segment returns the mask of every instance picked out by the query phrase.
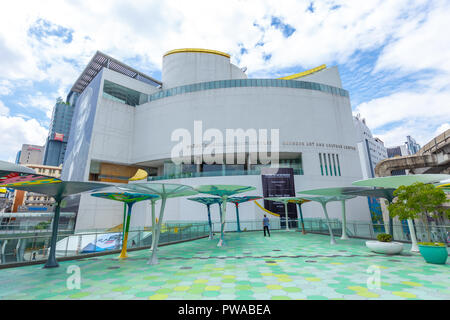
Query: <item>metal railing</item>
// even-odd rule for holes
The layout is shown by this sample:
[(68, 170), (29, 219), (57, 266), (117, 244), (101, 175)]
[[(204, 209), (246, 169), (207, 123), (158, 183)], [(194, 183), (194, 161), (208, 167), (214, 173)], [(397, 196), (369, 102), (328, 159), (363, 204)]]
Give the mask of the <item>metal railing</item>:
[[(71, 234), (58, 234), (56, 249), (56, 257), (78, 257), (86, 254), (104, 252), (121, 249), (123, 236), (122, 232), (114, 232), (102, 230), (94, 232), (85, 231), (81, 233)], [(44, 261), (48, 258), (51, 234), (42, 235), (37, 234), (33, 235), (21, 236), (16, 235), (6, 238), (0, 238), (0, 252), (1, 264), (8, 264), (27, 263), (31, 261)], [(200, 238), (209, 234), (209, 225), (204, 222), (194, 222), (188, 223), (168, 222), (163, 224), (160, 236), (160, 244), (164, 244)], [(149, 247), (152, 243), (152, 237), (151, 228), (131, 229), (128, 235), (127, 249), (135, 249)]]
[[(415, 233), (418, 242), (438, 242), (450, 244), (450, 225), (437, 225), (435, 224), (427, 226), (415, 222)], [(383, 224), (375, 224), (370, 222), (360, 221), (347, 221), (346, 228), (346, 232), (349, 237), (367, 239), (376, 239), (377, 235), (383, 233), (388, 233), (387, 225)], [(328, 225), (326, 219), (314, 218), (308, 218), (304, 219), (305, 232), (325, 234), (329, 235)], [(411, 242), (411, 239), (408, 227), (400, 223), (393, 223), (394, 237), (394, 241)], [(241, 231), (252, 231), (263, 230), (262, 220), (250, 220), (248, 221), (240, 221), (240, 227)], [(330, 219), (330, 226), (334, 235), (338, 237), (342, 236), (342, 222), (338, 219)], [(276, 219), (269, 219), (271, 230), (279, 230), (286, 229), (285, 219)], [(225, 225), (225, 232), (237, 232), (237, 221), (227, 221)], [(301, 221), (296, 219), (289, 219), (289, 229), (301, 230)], [(213, 222), (213, 232), (220, 232), (221, 227), (220, 222)]]

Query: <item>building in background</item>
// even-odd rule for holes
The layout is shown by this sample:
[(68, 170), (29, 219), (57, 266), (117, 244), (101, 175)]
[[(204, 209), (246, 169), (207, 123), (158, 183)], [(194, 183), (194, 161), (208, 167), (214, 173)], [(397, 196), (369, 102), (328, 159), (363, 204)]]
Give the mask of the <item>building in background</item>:
[(356, 130), (356, 134), (358, 150), (360, 157), (363, 178), (366, 179), (375, 177), (375, 168), (378, 162), (388, 157), (388, 153), (386, 148), (383, 142), (379, 138), (373, 137), (371, 132), (366, 123), (366, 120), (358, 115), (353, 117), (353, 122)]
[[(378, 138), (373, 136), (365, 121), (359, 114), (353, 117), (353, 122), (355, 127), (356, 133), (357, 144), (361, 167), (363, 179), (375, 178), (375, 167), (380, 161), (388, 157), (388, 152), (383, 142)], [(371, 197), (367, 197), (371, 217), (373, 224), (383, 225), (383, 216), (381, 204), (379, 199)], [(384, 232), (384, 230), (375, 230), (378, 231)], [(379, 227), (383, 229), (385, 227)]]
[[(11, 212), (50, 212), (53, 210), (52, 206), (54, 203), (54, 199), (49, 196), (26, 191), (16, 190), (14, 193), (14, 198), (12, 207)], [(60, 178), (61, 174), (62, 166), (57, 167), (53, 166), (38, 165), (34, 164), (24, 165), (35, 170), (36, 173), (44, 175), (51, 176), (56, 178)]]
[(54, 106), (47, 139), (45, 146), (45, 152), (43, 160), (43, 164), (49, 166), (60, 166), (64, 161), (68, 138), (69, 140), (70, 129), (76, 101), (78, 94), (72, 91), (71, 91), (67, 97), (66, 102), (59, 98)]
[(420, 151), (421, 146), (417, 143), (415, 139), (408, 135), (407, 138), (407, 142), (406, 140), (405, 144), (407, 147), (409, 155), (413, 155)]
[(35, 164), (39, 165), (42, 164), (44, 152), (44, 146), (32, 145), (27, 144), (23, 144), (21, 149), (18, 153), (16, 157), (16, 163), (19, 164), (24, 165), (31, 164)]
[[(406, 144), (398, 146), (392, 147), (387, 148), (388, 158), (393, 158), (398, 157), (409, 156), (409, 150)], [(408, 173), (407, 170), (403, 169), (399, 169), (397, 170), (393, 170), (390, 175), (405, 175)]]
[[(243, 69), (231, 63), (229, 55), (219, 51), (204, 49), (181, 49), (170, 51), (163, 56), (162, 81), (154, 79), (98, 51), (73, 86), (72, 91), (80, 93), (75, 108), (61, 179), (72, 181), (114, 181), (127, 183), (140, 167), (149, 173), (148, 180), (190, 185), (219, 184), (248, 185), (257, 188), (247, 195), (261, 195), (265, 193), (262, 172), (268, 165), (261, 161), (261, 156), (247, 145), (244, 152), (227, 148), (215, 153), (224, 158), (244, 157), (241, 163), (210, 163), (200, 161), (182, 164), (174, 160), (181, 160), (183, 155), (173, 156), (172, 151), (181, 141), (173, 141), (172, 134), (183, 128), (195, 138), (194, 128), (196, 121), (201, 120), (200, 144), (191, 140), (190, 149), (198, 158), (209, 153), (204, 148), (203, 134), (209, 129), (216, 129), (223, 134), (228, 130), (267, 130), (268, 139), (263, 142), (279, 141), (279, 168), (288, 169), (294, 191), (333, 186), (350, 186), (353, 181), (363, 179), (361, 170), (349, 94), (342, 86), (338, 68), (322, 66), (297, 74), (275, 79), (249, 79)], [(76, 230), (111, 228), (123, 223), (123, 208), (121, 204), (81, 194), (77, 212)], [(168, 202), (165, 221), (204, 220), (204, 214), (194, 202), (180, 198)], [(355, 198), (348, 202), (348, 220), (371, 221), (367, 199)], [(136, 204), (131, 226), (149, 226), (151, 222), (148, 202)], [(241, 219), (253, 220), (262, 218), (263, 211), (255, 205), (246, 205), (240, 211)], [(308, 203), (303, 206), (303, 214), (306, 218), (323, 217), (318, 203)], [(341, 218), (341, 204), (329, 203), (330, 218)], [(219, 220), (218, 208), (212, 208), (212, 219)], [(268, 185), (277, 186), (277, 175), (273, 174)], [(271, 138), (271, 130), (278, 131), (279, 135)], [(225, 142), (215, 142), (223, 147)], [(277, 190), (277, 195), (284, 190)]]
[(386, 159), (380, 162), (375, 169), (376, 175), (380, 177), (386, 176), (397, 175), (400, 173), (419, 174), (435, 174), (439, 173), (446, 174), (450, 174), (450, 128), (435, 137), (421, 148), (418, 152), (413, 155), (408, 154), (406, 145), (390, 148), (388, 148), (389, 159)]

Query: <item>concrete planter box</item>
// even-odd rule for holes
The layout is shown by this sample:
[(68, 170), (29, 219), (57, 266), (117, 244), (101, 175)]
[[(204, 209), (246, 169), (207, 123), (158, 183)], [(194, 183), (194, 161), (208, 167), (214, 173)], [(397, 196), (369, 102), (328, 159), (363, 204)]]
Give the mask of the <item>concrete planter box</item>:
[(402, 243), (394, 242), (390, 242), (370, 241), (366, 241), (366, 246), (372, 251), (376, 253), (386, 254), (391, 255), (393, 255), (401, 253), (403, 249), (403, 245)]

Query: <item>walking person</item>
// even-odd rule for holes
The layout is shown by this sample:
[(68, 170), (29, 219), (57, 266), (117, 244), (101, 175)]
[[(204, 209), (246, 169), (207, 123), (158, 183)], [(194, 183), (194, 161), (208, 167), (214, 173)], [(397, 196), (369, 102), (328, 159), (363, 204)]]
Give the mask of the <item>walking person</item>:
[(263, 222), (264, 237), (265, 235), (266, 237), (266, 229), (269, 237), (270, 237), (269, 224), (269, 220), (266, 215), (264, 215)]

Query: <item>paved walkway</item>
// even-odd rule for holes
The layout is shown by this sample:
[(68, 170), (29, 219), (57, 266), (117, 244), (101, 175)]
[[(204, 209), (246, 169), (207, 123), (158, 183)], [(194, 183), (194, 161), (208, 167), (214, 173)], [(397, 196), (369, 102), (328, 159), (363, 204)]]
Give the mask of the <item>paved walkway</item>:
[[(330, 245), (328, 236), (311, 234), (303, 235), (298, 232), (275, 231), (270, 238), (264, 238), (262, 232), (226, 233), (226, 247), (218, 248), (216, 240), (203, 239), (159, 248), (160, 265), (152, 266), (146, 264), (149, 254), (148, 249), (129, 253), (130, 258), (124, 261), (118, 261), (115, 255), (61, 262), (58, 269), (43, 269), (41, 265), (0, 270), (0, 299), (181, 299), (188, 300), (211, 299), (364, 299), (450, 299), (450, 266), (427, 264), (420, 255), (408, 255), (408, 245), (403, 256), (385, 256), (372, 253), (364, 246), (364, 241), (355, 239), (344, 241), (337, 239), (337, 246)], [(72, 275), (67, 272), (72, 265), (79, 267), (81, 272), (81, 289), (67, 289), (67, 279)], [(380, 274), (381, 288), (368, 290), (366, 283), (368, 278), (375, 275), (367, 272), (369, 267)]]

